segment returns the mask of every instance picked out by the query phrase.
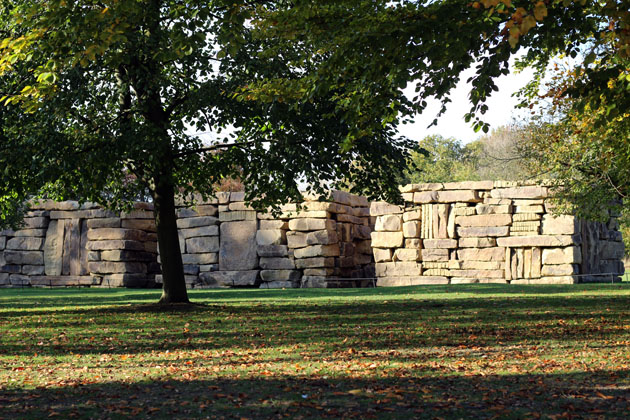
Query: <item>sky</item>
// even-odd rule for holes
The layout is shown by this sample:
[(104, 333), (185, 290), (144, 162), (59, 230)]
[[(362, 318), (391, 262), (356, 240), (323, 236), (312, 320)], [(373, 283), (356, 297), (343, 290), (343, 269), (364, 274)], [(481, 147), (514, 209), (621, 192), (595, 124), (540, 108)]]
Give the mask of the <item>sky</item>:
[[(470, 69), (463, 74), (459, 83), (451, 95), (452, 102), (448, 104), (446, 113), (438, 119), (438, 125), (427, 129), (427, 126), (433, 121), (439, 110), (439, 103), (434, 100), (427, 101), (429, 105), (423, 114), (415, 118), (414, 124), (400, 125), (398, 133), (414, 140), (420, 140), (429, 134), (439, 134), (445, 137), (453, 137), (467, 143), (476, 139), (481, 136), (482, 132), (475, 133), (470, 123), (464, 122), (464, 115), (472, 108), (468, 100), (468, 93), (471, 87), (465, 81), (473, 75), (474, 70)], [(533, 76), (533, 69), (527, 69), (520, 73), (512, 72), (506, 76), (502, 76), (496, 81), (499, 91), (493, 93), (487, 102), (489, 109), (482, 118), (491, 125), (491, 129), (508, 124), (516, 117), (524, 115), (524, 111), (514, 108), (518, 101), (511, 95), (525, 85)], [(406, 91), (408, 97), (413, 97), (415, 84), (411, 84)]]

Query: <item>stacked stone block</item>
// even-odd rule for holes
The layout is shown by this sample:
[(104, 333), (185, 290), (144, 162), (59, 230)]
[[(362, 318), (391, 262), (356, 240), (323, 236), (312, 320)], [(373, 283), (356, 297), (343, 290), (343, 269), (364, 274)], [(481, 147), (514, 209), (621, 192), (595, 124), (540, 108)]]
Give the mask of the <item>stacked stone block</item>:
[[(401, 207), (373, 204), (372, 213), (377, 219), (372, 241), (379, 285), (441, 284), (472, 283), (574, 283), (584, 281), (608, 281), (617, 279), (623, 272), (622, 260), (623, 246), (615, 215), (611, 215), (608, 223), (578, 221), (574, 216), (550, 214), (549, 185), (525, 182), (481, 181), (453, 183), (414, 184), (401, 187), (407, 206)], [(590, 261), (583, 261), (582, 255), (589, 255)]]

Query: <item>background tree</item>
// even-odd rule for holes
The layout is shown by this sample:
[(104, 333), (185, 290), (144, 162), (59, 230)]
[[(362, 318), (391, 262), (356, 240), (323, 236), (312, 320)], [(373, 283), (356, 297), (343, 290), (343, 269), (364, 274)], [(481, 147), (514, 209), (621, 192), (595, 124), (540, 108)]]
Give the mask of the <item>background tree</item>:
[[(273, 38), (253, 37), (248, 22), (256, 5), (223, 0), (208, 1), (194, 0), (63, 1), (8, 0), (0, 3), (0, 93), (3, 149), (0, 162), (4, 170), (0, 203), (2, 210), (15, 209), (26, 199), (34, 196), (62, 199), (73, 197), (98, 202), (112, 208), (123, 208), (142, 192), (148, 190), (153, 200), (165, 288), (160, 302), (188, 302), (176, 226), (175, 195), (191, 198), (197, 190), (207, 197), (224, 178), (240, 178), (246, 187), (247, 198), (260, 208), (299, 198), (298, 183), (303, 182), (318, 193), (344, 179), (352, 183), (354, 192), (368, 192), (373, 197), (397, 198), (396, 174), (404, 166), (405, 142), (395, 142), (395, 123), (386, 112), (396, 105), (390, 97), (382, 103), (386, 119), (371, 115), (381, 125), (370, 132), (356, 132), (356, 125), (342, 116), (330, 91), (312, 93), (308, 102), (296, 103), (271, 93), (254, 97), (239, 94), (249, 85), (264, 80), (294, 80), (314, 70), (311, 64), (296, 66), (293, 59), (300, 54), (300, 43), (276, 45)], [(190, 131), (217, 132), (218, 141), (206, 145)]]

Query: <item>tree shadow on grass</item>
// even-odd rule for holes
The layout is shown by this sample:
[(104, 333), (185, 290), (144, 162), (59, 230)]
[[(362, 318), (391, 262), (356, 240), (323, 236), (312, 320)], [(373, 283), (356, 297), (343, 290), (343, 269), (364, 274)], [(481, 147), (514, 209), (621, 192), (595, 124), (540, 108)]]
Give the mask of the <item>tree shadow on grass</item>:
[(503, 418), (626, 418), (630, 411), (629, 372), (600, 370), (586, 373), (467, 376), (454, 375), (434, 377), (410, 374), (402, 377), (366, 376), (359, 378), (291, 377), (260, 377), (225, 379), (202, 378), (98, 383), (84, 383), (80, 380), (38, 389), (22, 389), (0, 390), (0, 419), (76, 418), (81, 419), (110, 419), (131, 418), (164, 419), (216, 418), (255, 419), (279, 418), (310, 419), (326, 418), (385, 419), (463, 418), (474, 419)]

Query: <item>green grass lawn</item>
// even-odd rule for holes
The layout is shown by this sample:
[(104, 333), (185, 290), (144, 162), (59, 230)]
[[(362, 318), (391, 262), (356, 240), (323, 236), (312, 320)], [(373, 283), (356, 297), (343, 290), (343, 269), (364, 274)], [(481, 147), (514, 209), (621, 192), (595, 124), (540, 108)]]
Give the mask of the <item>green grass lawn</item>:
[(465, 285), (367, 289), (217, 290), (191, 292), (191, 299), (206, 305), (161, 312), (150, 304), (158, 299), (159, 291), (112, 289), (0, 289), (0, 419), (40, 418), (224, 418), (228, 419), (301, 418), (392, 418), (628, 418), (630, 414), (630, 284), (605, 285), (535, 286)]

